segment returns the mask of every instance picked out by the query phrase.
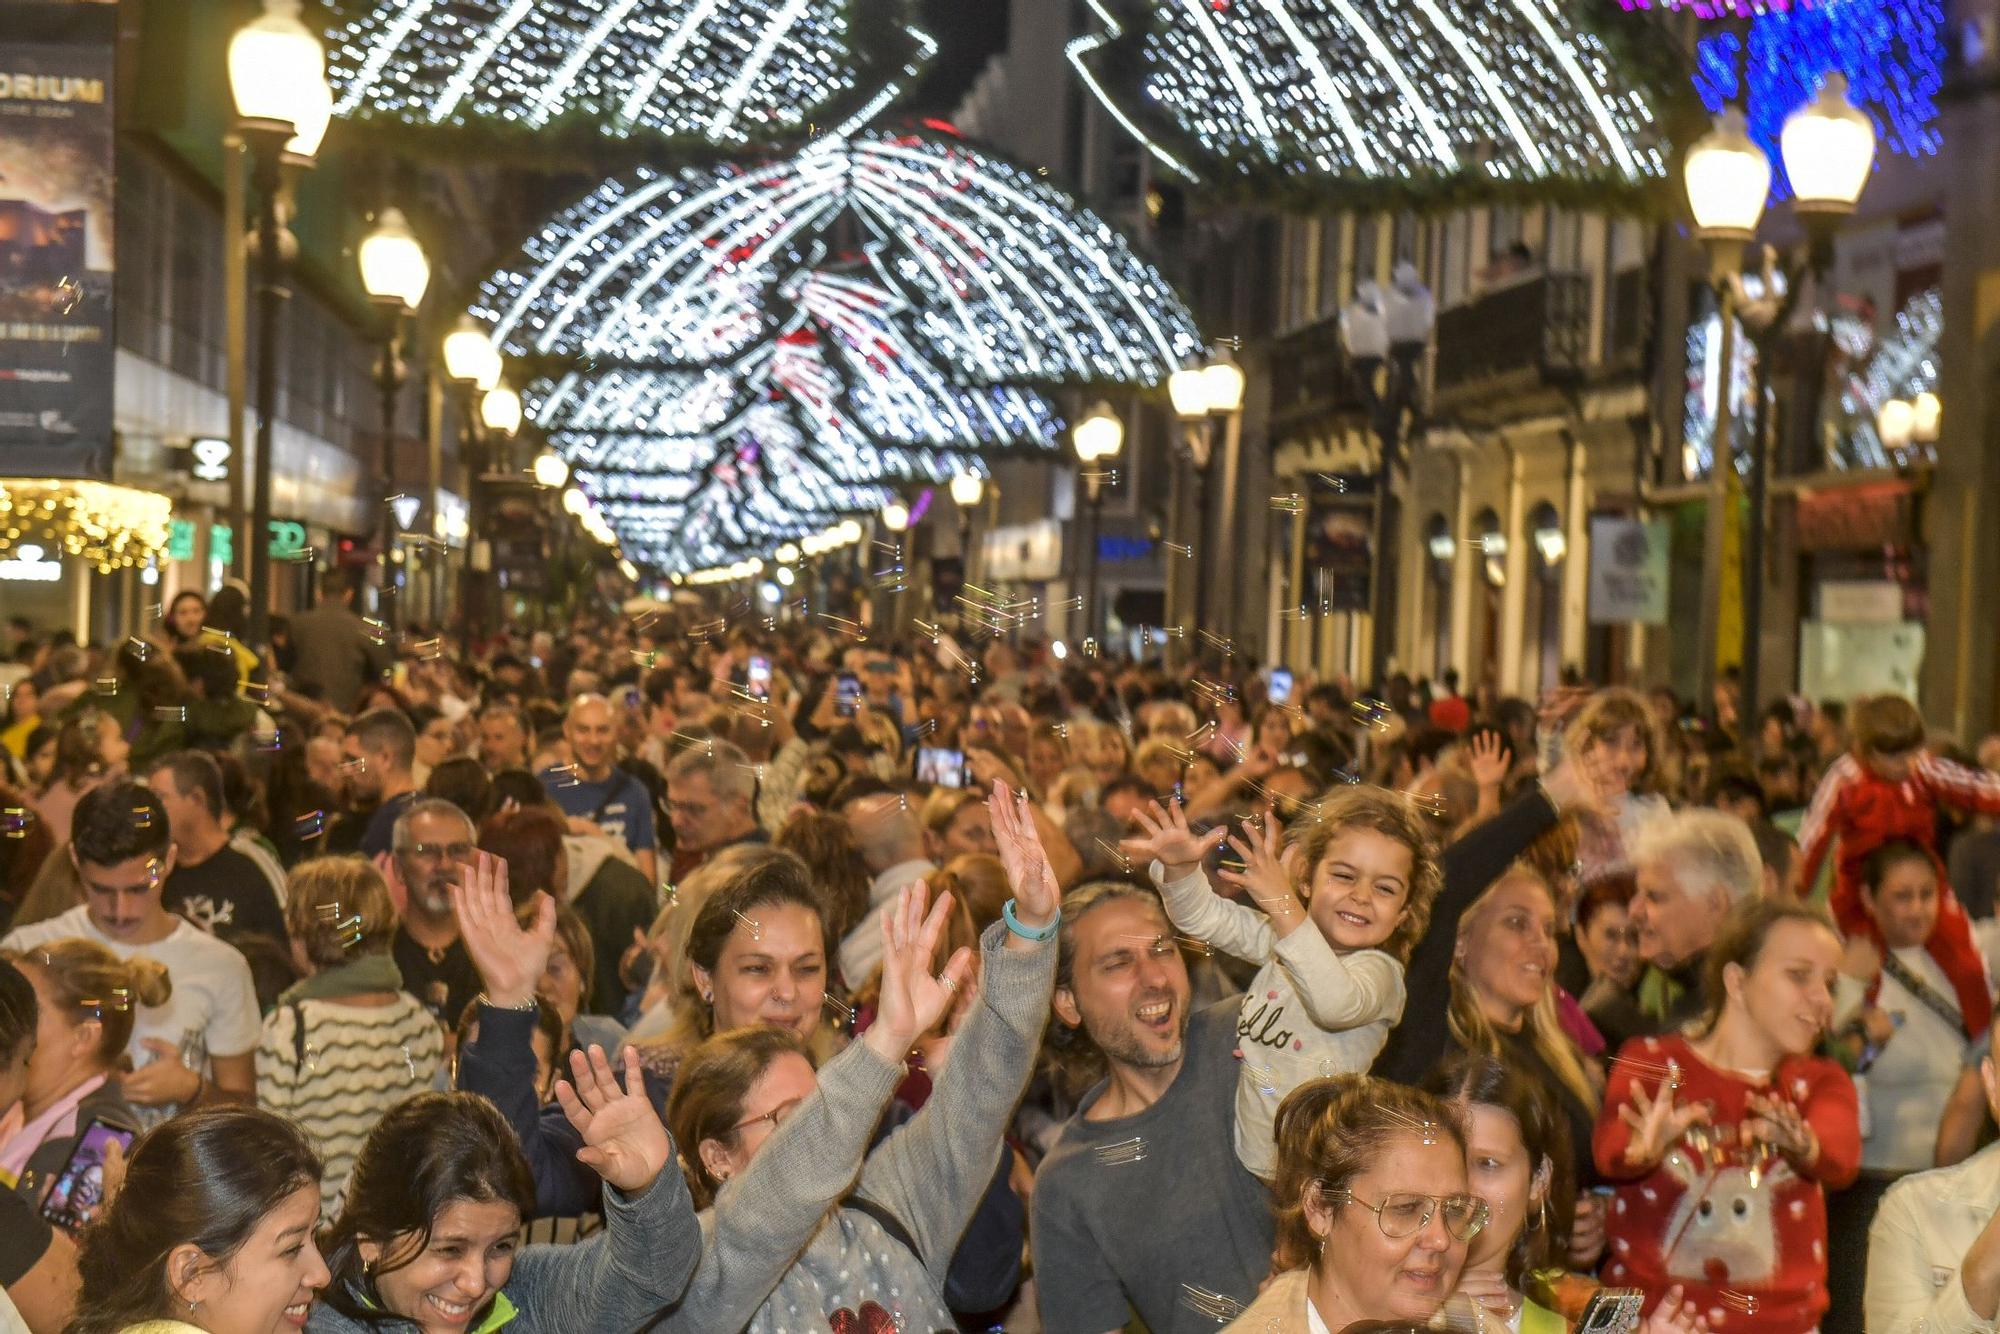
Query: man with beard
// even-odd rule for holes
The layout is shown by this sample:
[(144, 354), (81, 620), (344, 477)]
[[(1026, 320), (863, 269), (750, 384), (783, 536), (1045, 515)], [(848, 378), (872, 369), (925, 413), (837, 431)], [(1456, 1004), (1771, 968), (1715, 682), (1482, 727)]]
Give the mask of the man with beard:
[(1223, 1145), (1233, 1143), (1239, 996), (1191, 1013), (1189, 977), (1158, 895), (1131, 883), (1103, 881), (1083, 886), (1063, 903), (1054, 1009), (1060, 1028), (1049, 1040), (1066, 1058), (1078, 1047), (1093, 1049), (1106, 1073), (1083, 1097), (1036, 1176), (1031, 1234), (1042, 1323), (1049, 1334), (1099, 1334), (1124, 1327), (1133, 1309), (1154, 1334), (1215, 1330), (1220, 1297), (1247, 1306), (1269, 1271), (1274, 1232), (1268, 1191)]
[(477, 858), (490, 856), (477, 850), (475, 825), (463, 811), (448, 801), (433, 798), (414, 801), (394, 823), (390, 882), (393, 896), (400, 899), (401, 919), (392, 944), (392, 955), (402, 976), (402, 988), (423, 1003), (449, 1032), (481, 989), (480, 979), (459, 936), (458, 923), (450, 899), (451, 887)]

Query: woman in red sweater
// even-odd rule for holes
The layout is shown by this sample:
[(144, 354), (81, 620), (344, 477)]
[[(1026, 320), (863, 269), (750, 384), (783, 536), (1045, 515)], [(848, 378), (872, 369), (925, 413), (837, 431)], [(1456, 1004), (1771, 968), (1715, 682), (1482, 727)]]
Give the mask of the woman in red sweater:
[(1806, 1334), (1827, 1310), (1825, 1189), (1841, 1188), (1856, 1176), (1860, 1157), (1857, 1098), (1851, 1081), (1838, 1064), (1809, 1054), (1829, 1020), (1841, 943), (1825, 913), (1806, 905), (1757, 899), (1736, 908), (1707, 957), (1710, 1012), (1690, 1033), (1629, 1041), (1614, 1061), (1593, 1147), (1598, 1169), (1613, 1186), (1606, 1283), (1659, 1293), (1679, 1283), (1716, 1334)]

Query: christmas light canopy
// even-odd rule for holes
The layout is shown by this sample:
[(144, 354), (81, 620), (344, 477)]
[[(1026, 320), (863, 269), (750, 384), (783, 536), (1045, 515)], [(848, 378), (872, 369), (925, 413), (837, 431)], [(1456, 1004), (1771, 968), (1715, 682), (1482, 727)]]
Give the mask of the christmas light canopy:
[(397, 119), (425, 128), (506, 127), (529, 133), (567, 126), (612, 139), (660, 137), (690, 145), (765, 145), (806, 136), (816, 128), (840, 133), (860, 125), (900, 95), (935, 53), (935, 42), (911, 21), (909, 0), (339, 0), (330, 61), (341, 117)]
[(1070, 62), (1108, 111), (1170, 170), (1197, 182), (1239, 181), (1332, 186), (1367, 181), (1459, 180), (1505, 188), (1557, 181), (1637, 183), (1664, 171), (1648, 102), (1615, 70), (1607, 47), (1553, 0), (1498, 0), (1471, 6), (1440, 0), (1089, 0), (1098, 25), (1069, 46)]

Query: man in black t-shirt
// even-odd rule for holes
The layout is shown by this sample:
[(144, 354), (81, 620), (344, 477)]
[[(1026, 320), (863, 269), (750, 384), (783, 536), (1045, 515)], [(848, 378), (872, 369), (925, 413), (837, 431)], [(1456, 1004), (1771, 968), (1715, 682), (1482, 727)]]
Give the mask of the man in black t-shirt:
[(475, 827), (469, 817), (455, 805), (439, 798), (415, 800), (395, 823), (392, 831), (393, 853), (388, 863), (402, 900), (402, 916), (392, 943), (392, 955), (402, 974), (403, 989), (420, 1000), (447, 1029), (454, 1028), (465, 1007), (481, 992), (481, 981), (460, 938), (449, 890), (476, 858), (490, 855), (477, 851)]
[(224, 801), (221, 768), (211, 756), (199, 751), (180, 751), (164, 757), (152, 770), (147, 781), (165, 808), (175, 851), (172, 870), (163, 886), (162, 904), (208, 933), (230, 941), (251, 934), (267, 936), (282, 944), (288, 937), (279, 899), (280, 890), (256, 861), (229, 845), (228, 834), (221, 822)]
[(375, 857), (392, 850), (394, 826), (417, 797), (414, 773), (416, 738), (413, 724), (403, 713), (389, 707), (364, 714), (349, 726), (343, 740), (342, 780), (349, 813), (343, 817), (363, 827), (354, 847), (365, 856)]

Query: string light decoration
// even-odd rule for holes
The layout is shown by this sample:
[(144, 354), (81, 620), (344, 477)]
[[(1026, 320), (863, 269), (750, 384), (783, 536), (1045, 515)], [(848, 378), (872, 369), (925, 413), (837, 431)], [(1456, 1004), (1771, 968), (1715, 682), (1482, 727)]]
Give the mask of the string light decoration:
[(661, 137), (678, 143), (738, 149), (799, 139), (821, 127), (841, 134), (862, 125), (903, 93), (936, 54), (936, 43), (912, 21), (907, 0), (340, 0), (328, 62), (340, 117), (399, 120), (421, 128), (461, 131), (479, 125), (529, 138), (567, 129), (611, 139)]
[(1065, 428), (1045, 390), (1057, 384), (1156, 383), (1201, 347), (1193, 320), (1172, 288), (1105, 222), (1033, 176), (937, 130), (818, 140), (793, 158), (754, 166), (639, 173), (607, 182), (528, 241), (520, 262), (487, 281), (475, 309), (510, 355), (556, 369), (528, 389), (528, 410), (637, 562), (672, 573), (730, 564), (887, 503), (897, 483), (944, 484), (961, 472), (986, 477), (986, 455), (1056, 450)]
[(775, 339), (784, 314), (762, 295), (807, 264), (839, 222), (858, 225), (878, 284), (907, 301), (915, 331), (943, 365), (962, 366), (973, 383), (1156, 383), (1202, 349), (1194, 321), (1173, 289), (1107, 222), (1037, 177), (938, 131), (821, 138), (793, 157), (746, 169), (728, 165), (667, 174), (646, 170), (608, 182), (554, 219), (523, 248), (524, 263), (488, 280), (475, 307), (509, 355), (694, 367)]
[(60, 552), (95, 566), (99, 573), (143, 565), (161, 556), (167, 545), (173, 505), (169, 497), (122, 486), (86, 481), (0, 478), (0, 556), (10, 555), (19, 546), (33, 546)]
[(1831, 0), (1824, 4), (1768, 14), (1749, 24), (1747, 35), (1731, 30), (1712, 32), (1698, 43), (1693, 87), (1711, 113), (1731, 103), (1747, 107), (1749, 131), (1772, 163), (1774, 196), (1790, 195), (1779, 140), (1784, 119), (1816, 96), (1827, 74), (1837, 71), (1847, 76), (1851, 101), (1871, 116), (1879, 144), (1895, 153), (1920, 158), (1937, 154), (1942, 144), (1940, 99), (1945, 75), (1945, 5), (1942, 0)]
[(1100, 101), (1168, 170), (1195, 182), (1331, 188), (1386, 181), (1412, 193), (1444, 185), (1490, 193), (1533, 190), (1559, 181), (1633, 188), (1665, 170), (1651, 107), (1597, 35), (1579, 26), (1554, 0), (1498, 0), (1466, 6), (1444, 0), (1088, 0), (1099, 24), (1067, 47), (1071, 64)]
[(1882, 406), (1892, 398), (1913, 399), (1924, 392), (1934, 393), (1938, 390), (1939, 344), (1943, 329), (1941, 289), (1933, 287), (1914, 294), (1894, 316), (1894, 328), (1874, 346), (1873, 353), (1859, 369), (1846, 375), (1840, 395), (1843, 428), (1829, 462), (1836, 467), (1886, 468), (1901, 465), (1905, 459), (1885, 445), (1877, 426)]

